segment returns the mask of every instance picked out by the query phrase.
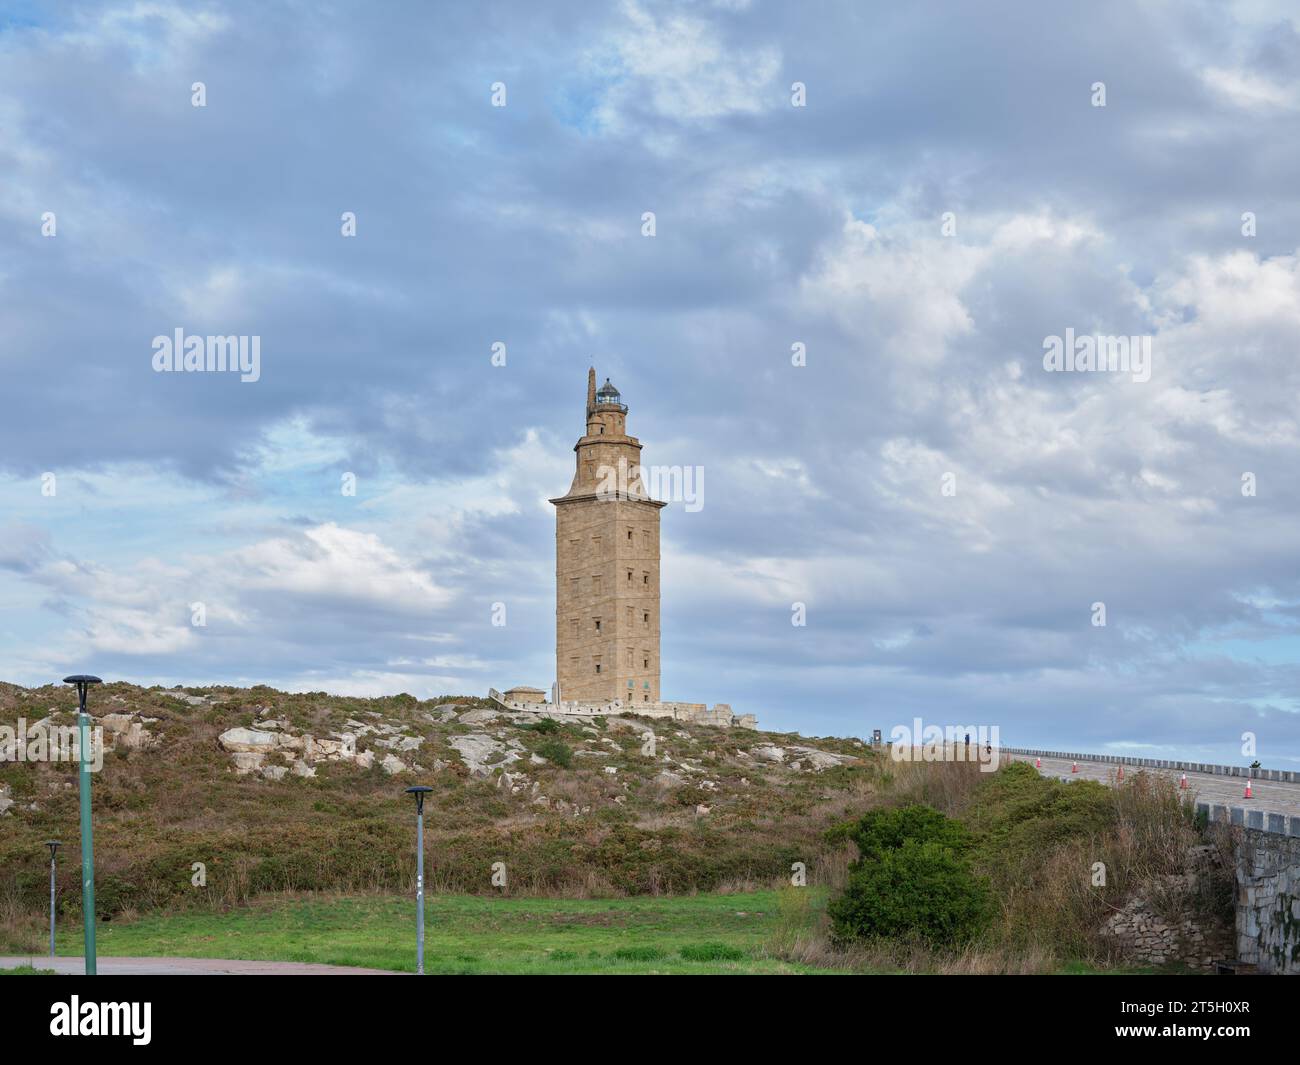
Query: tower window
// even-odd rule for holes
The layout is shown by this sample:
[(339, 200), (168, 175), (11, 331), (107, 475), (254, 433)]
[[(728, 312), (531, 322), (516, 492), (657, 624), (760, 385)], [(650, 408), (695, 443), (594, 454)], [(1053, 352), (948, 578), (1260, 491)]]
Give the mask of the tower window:
[(643, 573), (643, 585), (648, 585), (649, 577), (649, 573)]
[(633, 530), (628, 528), (627, 533), (627, 539), (632, 542), (633, 539)]
[(601, 632), (602, 627), (601, 618), (594, 618), (594, 627), (596, 632)]
[(643, 666), (648, 669), (650, 665), (650, 661), (647, 656), (643, 661)]
[(648, 612), (643, 614), (643, 625), (648, 628), (650, 616)]
[(628, 570), (627, 574), (627, 578), (629, 582), (632, 581), (633, 577), (633, 572)]
[(649, 695), (647, 694), (643, 696), (643, 701), (648, 703), (649, 699)]

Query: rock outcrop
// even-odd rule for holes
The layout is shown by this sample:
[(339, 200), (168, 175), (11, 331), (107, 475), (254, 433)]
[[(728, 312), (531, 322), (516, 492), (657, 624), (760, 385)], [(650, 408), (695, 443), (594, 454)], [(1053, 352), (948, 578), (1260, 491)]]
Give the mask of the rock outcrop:
[(454, 736), (448, 740), (448, 744), (455, 749), (473, 776), (485, 777), (498, 767), (505, 767), (520, 759), (521, 746), (515, 741), (501, 742), (484, 733), (474, 733)]
[[(315, 777), (317, 765), (327, 762), (349, 762), (366, 769), (373, 764), (374, 754), (357, 752), (357, 735), (353, 733), (335, 733), (333, 738), (319, 738), (309, 734), (296, 735), (288, 731), (285, 721), (266, 720), (258, 728), (238, 727), (227, 730), (217, 738), (222, 749), (230, 753), (235, 772), (240, 775), (257, 773), (269, 779), (280, 780), (289, 772), (301, 777)], [(284, 764), (276, 764), (267, 760), (277, 755)], [(404, 770), (406, 764), (389, 755)]]

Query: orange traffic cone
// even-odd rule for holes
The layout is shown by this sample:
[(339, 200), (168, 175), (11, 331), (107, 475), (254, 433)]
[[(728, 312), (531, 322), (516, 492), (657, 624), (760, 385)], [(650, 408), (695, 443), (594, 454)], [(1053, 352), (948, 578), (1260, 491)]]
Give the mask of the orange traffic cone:
[(1180, 785), (1180, 789), (1185, 790), (1188, 788), (1186, 773), (1184, 772), (1181, 776)]
[(1124, 772), (1123, 767), (1121, 764), (1118, 769), (1117, 779), (1121, 781), (1124, 779)]
[(1036, 768), (1041, 768), (1041, 758), (1036, 757), (1035, 764)]
[(1078, 774), (1078, 766), (1076, 760), (1072, 765), (1071, 773)]
[(1248, 799), (1252, 798), (1252, 782), (1250, 778), (1248, 778), (1243, 797)]

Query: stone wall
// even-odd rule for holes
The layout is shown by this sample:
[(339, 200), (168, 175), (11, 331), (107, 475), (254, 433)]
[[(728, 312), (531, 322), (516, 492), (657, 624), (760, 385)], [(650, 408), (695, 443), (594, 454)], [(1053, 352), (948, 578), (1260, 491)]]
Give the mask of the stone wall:
[(1198, 800), (1196, 807), (1198, 814), (1204, 814), (1209, 821), (1268, 832), (1280, 835), (1300, 836), (1300, 816), (1291, 816), (1233, 805), (1210, 803)]
[(1300, 974), (1300, 839), (1252, 829), (1241, 829), (1236, 851), (1237, 917), (1236, 921), (1237, 957), (1239, 961), (1255, 965), (1261, 973)]
[(1112, 915), (1102, 926), (1102, 934), (1126, 960), (1141, 964), (1158, 965), (1180, 963), (1190, 968), (1209, 970), (1232, 950), (1232, 931), (1229, 923), (1213, 924), (1197, 913), (1194, 900), (1201, 887), (1201, 878), (1214, 877), (1217, 868), (1223, 876), (1222, 862), (1213, 846), (1199, 846), (1189, 849), (1186, 873), (1160, 877), (1130, 899), (1123, 909)]
[(756, 715), (750, 714), (734, 714), (729, 704), (717, 704), (711, 709), (705, 704), (674, 702), (628, 703), (615, 699), (606, 702), (590, 701), (562, 701), (557, 704), (524, 702), (507, 698), (495, 689), (489, 689), (488, 698), (504, 710), (515, 713), (529, 713), (558, 718), (567, 717), (587, 718), (628, 714), (722, 727), (757, 729)]

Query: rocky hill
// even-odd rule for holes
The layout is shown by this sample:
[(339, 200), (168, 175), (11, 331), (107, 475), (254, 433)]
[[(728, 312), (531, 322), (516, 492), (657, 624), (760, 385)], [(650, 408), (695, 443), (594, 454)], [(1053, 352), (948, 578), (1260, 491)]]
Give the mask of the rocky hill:
[[(406, 890), (413, 880), (413, 805), (402, 789), (417, 782), (434, 787), (426, 806), (427, 874), (431, 891), (603, 894), (705, 890), (725, 885), (787, 883), (794, 862), (816, 869), (847, 860), (822, 841), (823, 829), (861, 806), (876, 784), (878, 769), (870, 750), (858, 740), (820, 739), (620, 716), (576, 723), (502, 712), (474, 697), (357, 699), (319, 693), (289, 694), (263, 687), (163, 689), (114, 684), (93, 690), (90, 711), (105, 734), (104, 765), (94, 780), (98, 905), (103, 917), (155, 906), (237, 903), (265, 890)], [(0, 891), (12, 904), (41, 908), (48, 893), (45, 839), (58, 836), (69, 844), (60, 867), (66, 906), (76, 907), (77, 799), (76, 764), (15, 762), (13, 743), (0, 769)], [(30, 689), (0, 683), (0, 726), (73, 725), (75, 697), (65, 685)]]

